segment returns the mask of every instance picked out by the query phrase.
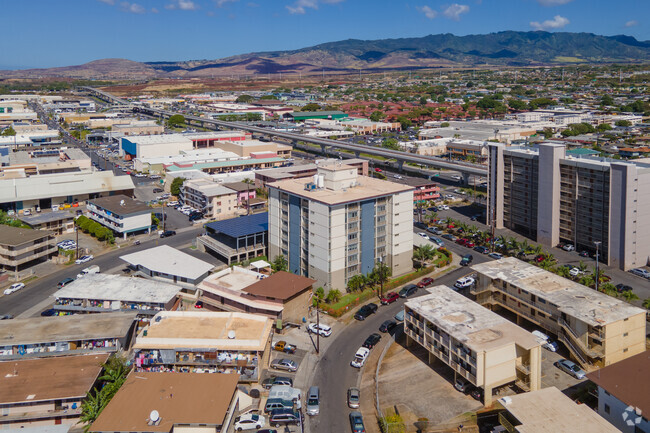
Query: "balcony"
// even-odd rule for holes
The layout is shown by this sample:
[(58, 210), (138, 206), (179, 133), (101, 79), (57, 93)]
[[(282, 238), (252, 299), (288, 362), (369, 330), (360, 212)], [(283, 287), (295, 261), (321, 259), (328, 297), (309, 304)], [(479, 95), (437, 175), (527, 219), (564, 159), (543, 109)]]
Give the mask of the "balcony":
[(503, 412), (499, 414), (498, 419), (500, 424), (510, 433), (516, 433), (516, 430), (512, 423), (510, 422), (504, 412)]
[(605, 334), (604, 330), (591, 329), (588, 334), (590, 338), (596, 339), (597, 340), (604, 341), (605, 339)]
[(566, 331), (569, 336), (578, 346), (581, 351), (588, 356), (592, 358), (600, 358), (604, 357), (604, 350), (602, 346), (590, 346), (585, 343), (576, 333), (564, 319), (558, 317), (558, 324)]
[(525, 374), (528, 375), (530, 374), (530, 366), (529, 364), (525, 364), (520, 362), (516, 362), (516, 369)]

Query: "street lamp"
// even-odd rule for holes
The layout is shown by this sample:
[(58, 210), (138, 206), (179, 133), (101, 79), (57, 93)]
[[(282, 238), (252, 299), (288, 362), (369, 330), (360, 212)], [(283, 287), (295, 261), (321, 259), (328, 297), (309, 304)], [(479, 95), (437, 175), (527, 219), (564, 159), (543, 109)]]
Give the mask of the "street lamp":
[(596, 246), (596, 267), (595, 269), (596, 271), (595, 288), (597, 292), (599, 288), (599, 278), (600, 280), (599, 271), (599, 246), (601, 243), (601, 241), (593, 241)]

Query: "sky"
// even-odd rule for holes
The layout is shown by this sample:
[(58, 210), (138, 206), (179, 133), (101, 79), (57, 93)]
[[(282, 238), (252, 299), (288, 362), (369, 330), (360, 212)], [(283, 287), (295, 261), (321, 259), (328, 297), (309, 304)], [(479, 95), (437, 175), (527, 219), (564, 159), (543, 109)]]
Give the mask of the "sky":
[(525, 31), (538, 30), (594, 33), (604, 35), (627, 34), (642, 40), (650, 40), (650, 0), (343, 0), (22, 0), (0, 0), (2, 7), (2, 36), (0, 40), (0, 69), (17, 69), (76, 65), (103, 58), (124, 58), (137, 61), (164, 61), (214, 59), (253, 52), (298, 49), (322, 43), (352, 38), (366, 40), (425, 36), (430, 34), (449, 33), (457, 35), (482, 34), (507, 30)]

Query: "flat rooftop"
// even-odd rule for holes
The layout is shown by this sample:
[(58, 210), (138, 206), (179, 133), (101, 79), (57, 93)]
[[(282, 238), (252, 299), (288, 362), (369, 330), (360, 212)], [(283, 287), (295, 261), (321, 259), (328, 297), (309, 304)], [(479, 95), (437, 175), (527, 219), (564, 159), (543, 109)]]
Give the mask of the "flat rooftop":
[(237, 192), (232, 189), (227, 187), (220, 183), (215, 182), (209, 179), (196, 179), (184, 182), (184, 187), (198, 190), (203, 194), (208, 197), (213, 197), (231, 194), (235, 194)]
[(619, 433), (621, 432), (585, 404), (577, 404), (555, 387), (550, 387), (536, 391), (505, 397), (498, 399), (499, 404), (505, 408), (521, 425), (513, 425), (518, 433), (548, 433), (571, 432), (608, 433)]
[[(198, 348), (226, 350), (263, 351), (270, 335), (273, 322), (270, 318), (254, 314), (227, 312), (166, 311), (158, 313), (151, 321), (149, 326), (139, 334), (133, 349), (157, 349)], [(236, 335), (234, 339), (228, 338), (231, 331)], [(147, 335), (143, 336), (146, 329)]]
[(532, 348), (540, 344), (532, 334), (484, 307), (472, 301), (443, 284), (427, 289), (430, 294), (407, 301), (405, 305), (442, 329), (448, 334), (477, 352), (486, 351), (512, 344), (514, 343), (526, 349)]
[(623, 301), (594, 290), (535, 266), (512, 257), (494, 261), (473, 265), (473, 270), (492, 279), (497, 279), (507, 282), (555, 305), (560, 311), (578, 319), (593, 326), (602, 326), (640, 314), (645, 314), (646, 310), (631, 305)]
[(73, 398), (82, 398), (91, 389), (102, 369), (102, 365), (108, 360), (109, 353), (67, 356), (0, 362), (0, 404), (30, 403)]
[(312, 182), (311, 178), (288, 179), (269, 183), (268, 186), (276, 188), (285, 192), (329, 205), (340, 204), (359, 201), (371, 198), (387, 196), (402, 192), (411, 191), (415, 188), (409, 186), (403, 185), (366, 176), (358, 176), (356, 186), (339, 190), (333, 190), (325, 188), (307, 191), (305, 185)]
[(71, 219), (75, 218), (74, 214), (68, 211), (43, 211), (43, 212), (30, 215), (31, 216), (20, 216), (19, 219), (27, 224), (32, 226), (46, 223)]
[(45, 317), (18, 318), (0, 321), (0, 346), (25, 345), (32, 344), (90, 340), (97, 339), (121, 338), (127, 335), (136, 317), (136, 312), (112, 312), (110, 313)]
[(27, 228), (21, 228), (4, 225), (0, 225), (0, 245), (6, 245), (15, 246), (34, 241), (53, 234), (52, 232), (45, 230), (35, 230)]
[(102, 197), (89, 200), (89, 202), (112, 213), (119, 215), (126, 215), (153, 211), (154, 210), (144, 203), (124, 195), (113, 195), (111, 196)]
[(215, 168), (220, 168), (244, 166), (269, 163), (285, 162), (286, 160), (280, 157), (272, 157), (268, 158), (254, 158), (223, 161), (219, 161), (200, 163), (193, 163), (181, 166), (177, 165), (171, 165), (165, 169), (173, 171), (191, 169), (195, 169), (199, 170)]
[[(124, 384), (95, 421), (90, 428), (89, 432), (171, 432), (178, 424), (197, 426), (219, 426), (223, 424), (232, 400), (237, 389), (239, 374), (166, 373), (131, 372)], [(149, 425), (148, 421), (152, 410), (158, 411), (161, 421), (156, 425)], [(207, 427), (200, 429), (206, 431)]]
[(141, 266), (152, 271), (168, 275), (174, 275), (180, 277), (184, 277), (191, 280), (195, 280), (211, 270), (215, 265), (201, 260), (167, 245), (162, 245), (119, 257), (121, 259), (134, 266)]
[(182, 288), (173, 284), (160, 282), (141, 278), (98, 273), (88, 275), (69, 284), (54, 293), (52, 297), (59, 299), (85, 299), (111, 301), (118, 301), (152, 303), (166, 303), (173, 299)]

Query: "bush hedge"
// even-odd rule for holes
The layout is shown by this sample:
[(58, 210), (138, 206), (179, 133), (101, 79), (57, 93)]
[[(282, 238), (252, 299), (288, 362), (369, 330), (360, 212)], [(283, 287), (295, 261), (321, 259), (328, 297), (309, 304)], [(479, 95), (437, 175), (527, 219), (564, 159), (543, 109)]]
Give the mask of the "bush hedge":
[(82, 215), (78, 217), (75, 221), (75, 223), (83, 232), (87, 233), (101, 241), (106, 241), (110, 243), (114, 243), (114, 235), (112, 231), (97, 222), (90, 219)]

